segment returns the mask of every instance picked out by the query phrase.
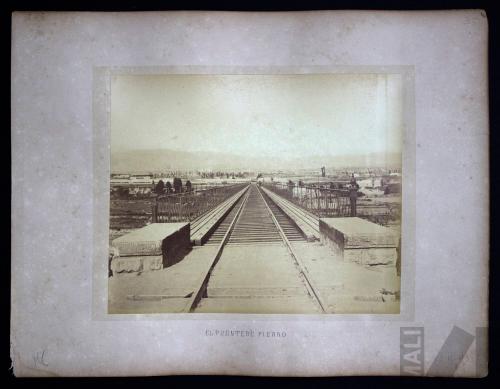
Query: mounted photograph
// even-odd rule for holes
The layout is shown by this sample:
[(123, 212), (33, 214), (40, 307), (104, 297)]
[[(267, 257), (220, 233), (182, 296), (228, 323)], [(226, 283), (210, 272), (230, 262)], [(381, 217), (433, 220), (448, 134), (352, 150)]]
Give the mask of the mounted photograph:
[(403, 176), (402, 154), (405, 128), (404, 76), (397, 73), (231, 74), (111, 74), (110, 99), (111, 155), (109, 201), (108, 314), (211, 313), (272, 314), (399, 314), (401, 298), (401, 243)]

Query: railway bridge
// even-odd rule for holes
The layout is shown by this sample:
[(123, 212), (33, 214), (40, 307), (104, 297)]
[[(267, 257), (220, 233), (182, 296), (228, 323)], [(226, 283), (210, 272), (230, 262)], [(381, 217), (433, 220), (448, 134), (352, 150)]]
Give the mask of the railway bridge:
[(292, 313), (296, 314), (349, 313), (399, 313), (400, 278), (396, 269), (398, 236), (391, 230), (353, 216), (349, 194), (330, 191), (305, 200), (292, 198), (274, 186), (250, 183), (229, 186), (211, 194), (189, 194), (188, 198), (159, 198), (153, 209), (153, 224), (112, 241), (117, 254), (110, 263), (114, 275), (109, 280), (109, 313)]

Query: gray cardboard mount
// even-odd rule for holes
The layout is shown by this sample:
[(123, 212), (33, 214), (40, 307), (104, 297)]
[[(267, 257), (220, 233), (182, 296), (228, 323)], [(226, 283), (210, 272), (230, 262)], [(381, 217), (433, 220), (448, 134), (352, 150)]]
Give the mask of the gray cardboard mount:
[[(423, 327), (425, 331), (424, 365), (434, 375), (485, 376), (487, 351), (478, 335), (488, 324), (488, 190), (487, 19), (483, 10), (465, 11), (409, 12), (342, 11), (279, 13), (162, 12), (154, 13), (17, 13), (13, 14), (12, 69), (12, 269), (11, 352), (15, 376), (122, 376), (176, 374), (229, 374), (291, 376), (373, 375), (400, 375), (403, 348), (401, 327)], [(110, 315), (106, 313), (109, 188), (109, 79), (113, 73), (145, 73), (229, 74), (346, 72), (399, 73), (405, 76), (405, 127), (403, 161), (403, 237), (402, 302), (400, 315), (227, 315), (215, 314), (169, 315)], [(443, 350), (455, 350), (453, 369), (443, 361)], [(467, 347), (451, 347), (455, 335), (470, 340)], [(230, 331), (244, 331), (256, 336), (233, 336)], [(267, 337), (268, 330), (285, 336)], [(210, 336), (217, 330), (225, 336)]]

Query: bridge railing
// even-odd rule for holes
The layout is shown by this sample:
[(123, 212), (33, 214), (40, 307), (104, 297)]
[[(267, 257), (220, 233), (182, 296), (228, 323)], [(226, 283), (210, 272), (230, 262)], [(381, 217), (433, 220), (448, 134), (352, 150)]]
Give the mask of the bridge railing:
[(210, 189), (186, 192), (175, 194), (161, 195), (156, 198), (156, 202), (152, 207), (152, 219), (153, 223), (177, 222), (191, 221), (218, 205), (245, 187), (247, 183), (236, 184), (210, 188)]
[(275, 193), (314, 214), (319, 217), (341, 217), (356, 216), (356, 207), (357, 189), (333, 189), (312, 185), (306, 185), (300, 186), (296, 184), (277, 182), (270, 183), (264, 183), (263, 186)]

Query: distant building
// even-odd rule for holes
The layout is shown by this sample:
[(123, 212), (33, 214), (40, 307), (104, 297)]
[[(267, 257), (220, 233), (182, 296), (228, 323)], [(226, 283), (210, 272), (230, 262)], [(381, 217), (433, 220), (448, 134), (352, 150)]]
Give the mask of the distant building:
[(129, 180), (131, 185), (152, 185), (153, 181), (153, 176), (151, 175), (132, 175)]
[(120, 176), (113, 176), (110, 180), (111, 185), (116, 185), (137, 186), (146, 186), (144, 185), (151, 186), (153, 183), (153, 175), (133, 175), (128, 177)]
[(130, 183), (129, 178), (111, 178), (110, 182), (111, 186), (129, 186)]

